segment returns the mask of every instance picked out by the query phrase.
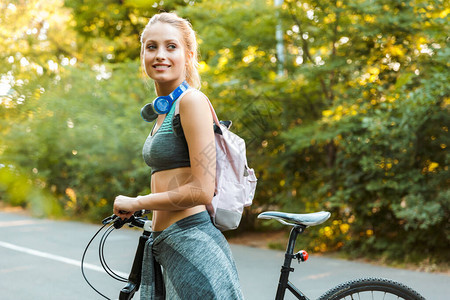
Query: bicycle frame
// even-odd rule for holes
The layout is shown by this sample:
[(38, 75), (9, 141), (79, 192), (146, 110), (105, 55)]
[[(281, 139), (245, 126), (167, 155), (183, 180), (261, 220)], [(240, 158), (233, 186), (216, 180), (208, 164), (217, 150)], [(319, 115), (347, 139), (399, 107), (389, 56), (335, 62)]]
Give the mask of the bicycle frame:
[(306, 226), (302, 225), (295, 225), (291, 230), (289, 239), (285, 255), (284, 263), (281, 268), (281, 272), (276, 295), (275, 300), (280, 300), (284, 299), (285, 293), (287, 289), (295, 296), (299, 299), (304, 300), (310, 300), (306, 296), (289, 281), (289, 273), (294, 271), (294, 268), (291, 268), (291, 263), (293, 259), (297, 259), (302, 261), (304, 260), (301, 251), (295, 254), (293, 253), (294, 251), (296, 240), (299, 234), (303, 233)]
[[(119, 300), (128, 300), (132, 299), (134, 295), (139, 289), (141, 281), (142, 265), (143, 257), (144, 253), (145, 245), (148, 239), (151, 238), (151, 225), (152, 221), (145, 218), (141, 218), (132, 216), (130, 220), (126, 221), (116, 220), (115, 225), (116, 229), (122, 227), (126, 222), (132, 225), (143, 229), (143, 233), (140, 237), (132, 267), (129, 275), (127, 284), (120, 292), (119, 296)], [(142, 214), (145, 212), (141, 212), (141, 216)]]
[[(281, 272), (276, 295), (275, 300), (280, 300), (284, 299), (286, 289), (290, 291), (296, 297), (301, 300), (310, 300), (306, 296), (289, 281), (289, 273), (294, 271), (291, 265), (293, 259), (297, 259), (300, 261), (304, 261), (302, 250), (294, 254), (295, 243), (299, 234), (303, 233), (306, 226), (302, 225), (295, 225), (291, 230), (289, 239), (285, 255), (284, 263), (281, 268)], [(119, 300), (130, 300), (138, 290), (140, 285), (140, 278), (142, 270), (142, 262), (145, 244), (150, 237), (151, 231), (144, 230), (139, 240), (133, 264), (129, 276), (127, 285), (120, 291)], [(134, 222), (136, 226), (143, 228), (142, 221), (139, 225)]]
[(120, 291), (119, 300), (130, 300), (139, 289), (141, 281), (142, 265), (143, 257), (144, 253), (145, 245), (151, 234), (149, 231), (144, 231), (140, 237), (132, 267), (130, 272), (126, 286)]

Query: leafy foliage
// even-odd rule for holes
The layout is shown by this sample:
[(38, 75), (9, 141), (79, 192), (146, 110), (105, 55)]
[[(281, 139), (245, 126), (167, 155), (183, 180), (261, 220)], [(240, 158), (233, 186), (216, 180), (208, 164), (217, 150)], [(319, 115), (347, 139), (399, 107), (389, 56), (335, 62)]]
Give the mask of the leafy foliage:
[[(162, 10), (176, 10), (178, 14), (191, 20), (200, 40), (202, 89), (212, 100), (220, 119), (232, 119), (234, 130), (246, 139), (249, 164), (256, 169), (259, 180), (254, 204), (244, 217), (243, 228), (266, 229), (266, 225), (255, 222), (255, 215), (262, 210), (275, 209), (296, 212), (308, 212), (324, 209), (332, 211), (332, 221), (310, 234), (311, 246), (317, 251), (345, 249), (348, 253), (382, 255), (398, 260), (421, 260), (424, 254), (436, 261), (448, 259), (449, 227), (448, 154), (449, 94), (448, 5), (438, 0), (350, 0), (346, 1), (286, 0), (276, 9), (271, 1), (254, 0), (240, 1), (110, 1), (58, 0), (44, 1), (28, 0), (23, 2), (1, 4), (0, 42), (0, 115), (0, 199), (14, 204), (34, 207), (39, 214), (59, 214), (97, 218), (110, 213), (112, 201), (117, 194), (135, 195), (148, 192), (149, 173), (139, 152), (150, 127), (138, 117), (140, 107), (155, 95), (143, 81), (139, 69), (139, 34), (151, 15)], [(277, 24), (282, 25), (285, 60), (282, 66), (276, 49), (275, 30)], [(280, 65), (285, 73), (281, 76), (277, 73)]]
[[(329, 234), (328, 244), (338, 248), (357, 249), (363, 253), (383, 253), (395, 259), (420, 259), (419, 254), (430, 254), (438, 248), (442, 256), (435, 259), (448, 260), (445, 250), (448, 240), (448, 221), (449, 216), (448, 187), (448, 114), (448, 51), (445, 46), (446, 37), (438, 26), (442, 24), (440, 16), (448, 14), (439, 6), (422, 6), (415, 2), (384, 3), (380, 0), (380, 5), (361, 6), (349, 3), (347, 8), (337, 1), (335, 9), (337, 15), (340, 9), (349, 9), (353, 13), (334, 18), (330, 30), (320, 31), (321, 36), (331, 33), (330, 38), (323, 40), (325, 44), (332, 40), (331, 46), (311, 44), (309, 48), (318, 47), (323, 49), (320, 55), (317, 77), (323, 79), (322, 94), (327, 108), (322, 111), (322, 116), (315, 121), (285, 132), (283, 136), (291, 146), (291, 151), (302, 157), (310, 157), (317, 174), (313, 180), (303, 177), (305, 185), (318, 184), (312, 194), (309, 186), (306, 191), (311, 199), (322, 199), (322, 207), (333, 210), (340, 221), (329, 228), (335, 234)], [(357, 25), (358, 33), (354, 32), (355, 26), (344, 27), (339, 24), (359, 24), (356, 20), (366, 20), (368, 24)], [(350, 230), (342, 232), (341, 224), (350, 224)], [(416, 20), (422, 20), (426, 29), (418, 28)], [(323, 11), (318, 2), (314, 13)], [(342, 235), (350, 239), (343, 243)], [(303, 25), (306, 19), (296, 22)], [(426, 241), (427, 236), (437, 237)], [(396, 14), (385, 14), (392, 10)], [(410, 249), (422, 249), (417, 252)], [(315, 20), (310, 12), (310, 19)], [(424, 243), (429, 246), (424, 250)], [(325, 10), (334, 9), (329, 6)]]
[(135, 194), (149, 191), (148, 176), (149, 172), (140, 159), (141, 146), (149, 129), (148, 125), (140, 121), (138, 112), (141, 103), (146, 98), (142, 83), (136, 72), (139, 63), (129, 64), (115, 64), (104, 70), (93, 70), (87, 67), (67, 68), (58, 81), (39, 99), (29, 99), (26, 104), (21, 106), (28, 116), (19, 123), (12, 125), (9, 133), (4, 136), (7, 143), (2, 157), (18, 167), (32, 171), (33, 176), (45, 178), (44, 184), (53, 194), (69, 215), (79, 215), (89, 212), (96, 216), (99, 208), (103, 214), (111, 211), (111, 201), (117, 194)]

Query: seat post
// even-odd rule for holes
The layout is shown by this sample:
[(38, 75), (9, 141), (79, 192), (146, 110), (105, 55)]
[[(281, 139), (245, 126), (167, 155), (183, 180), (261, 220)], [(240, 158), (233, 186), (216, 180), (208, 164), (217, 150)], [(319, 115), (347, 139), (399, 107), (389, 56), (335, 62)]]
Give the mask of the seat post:
[(284, 299), (285, 292), (288, 285), (288, 281), (289, 273), (295, 271), (291, 266), (292, 259), (294, 258), (293, 251), (294, 253), (295, 243), (297, 238), (299, 234), (303, 232), (306, 226), (302, 225), (295, 225), (291, 230), (289, 239), (288, 244), (286, 250), (284, 263), (282, 267), (281, 266), (281, 271), (280, 278), (277, 290), (276, 300), (280, 299)]
[(292, 255), (294, 251), (296, 240), (299, 234), (303, 233), (303, 232), (306, 227), (307, 226), (301, 225), (295, 225), (291, 230), (289, 239), (288, 244), (286, 250), (286, 254), (288, 254)]

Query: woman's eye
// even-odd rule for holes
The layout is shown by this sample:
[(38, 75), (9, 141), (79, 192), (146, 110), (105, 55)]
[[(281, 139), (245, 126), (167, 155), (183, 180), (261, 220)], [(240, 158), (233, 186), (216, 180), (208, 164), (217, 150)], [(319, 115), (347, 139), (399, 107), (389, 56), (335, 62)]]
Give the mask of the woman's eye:
[(148, 44), (147, 49), (151, 50), (156, 49), (156, 46), (154, 45), (149, 45)]
[(176, 45), (174, 44), (169, 44), (168, 47), (170, 49), (176, 49)]

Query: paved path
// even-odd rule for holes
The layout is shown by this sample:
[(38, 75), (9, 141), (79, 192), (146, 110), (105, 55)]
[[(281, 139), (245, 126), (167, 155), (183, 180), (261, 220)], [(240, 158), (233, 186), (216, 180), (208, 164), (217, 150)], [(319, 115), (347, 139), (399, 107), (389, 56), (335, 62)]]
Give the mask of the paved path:
[[(29, 299), (61, 299), (65, 300), (102, 299), (85, 282), (81, 275), (79, 266), (82, 253), (86, 244), (100, 226), (73, 222), (34, 219), (19, 214), (0, 212), (0, 298), (16, 300)], [(404, 283), (414, 288), (428, 299), (437, 300), (449, 299), (450, 291), (450, 276), (439, 274), (431, 274), (383, 267), (316, 256), (311, 256), (309, 260), (301, 265), (294, 264), (296, 270), (291, 276), (290, 280), (309, 297), (315, 299), (328, 289), (344, 281), (360, 277), (377, 276), (390, 278)], [(243, 290), (246, 299), (270, 300), (274, 298), (280, 267), (284, 256), (282, 252), (248, 247), (232, 244), (232, 250), (236, 260)], [(113, 232), (108, 239), (105, 248), (105, 257), (111, 268), (124, 275), (129, 271), (140, 231), (127, 229)], [(116, 281), (102, 272), (98, 258), (98, 244), (94, 243), (86, 258), (87, 267), (86, 274), (94, 286), (113, 299), (117, 298), (118, 292), (124, 284)]]

